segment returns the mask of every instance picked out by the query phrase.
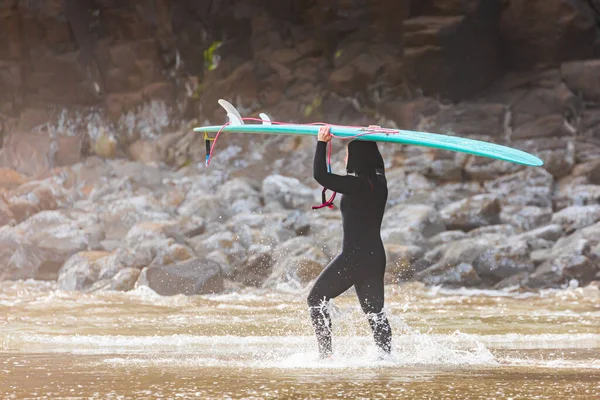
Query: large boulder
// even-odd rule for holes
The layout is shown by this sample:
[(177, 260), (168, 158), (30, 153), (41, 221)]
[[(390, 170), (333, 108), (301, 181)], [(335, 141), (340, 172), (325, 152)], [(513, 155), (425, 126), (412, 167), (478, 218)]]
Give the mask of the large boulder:
[(564, 255), (549, 260), (540, 265), (529, 277), (526, 284), (531, 287), (560, 287), (566, 285), (573, 279), (578, 281), (579, 286), (585, 286), (595, 278), (596, 274), (600, 269), (598, 263), (585, 256), (581, 255), (564, 254)]
[(534, 206), (544, 208), (552, 207), (552, 195), (554, 183), (554, 178), (550, 173), (541, 168), (528, 168), (516, 173), (499, 177), (491, 181), (485, 182), (484, 186), (488, 191), (497, 196), (501, 200), (502, 204), (508, 204), (526, 206)]
[(600, 243), (600, 222), (578, 230), (567, 236), (560, 237), (554, 244), (550, 250), (539, 250), (531, 252), (531, 259), (535, 262), (540, 263), (567, 255), (572, 256), (590, 256), (593, 247)]
[(502, 206), (502, 210), (500, 214), (500, 218), (501, 222), (510, 224), (524, 230), (530, 230), (544, 225), (550, 223), (552, 216), (552, 208), (544, 208), (533, 206), (509, 205)]
[(236, 270), (232, 280), (243, 283), (245, 285), (260, 287), (272, 273), (274, 262), (271, 249), (269, 246), (259, 245), (252, 245), (248, 251), (248, 256), (244, 263)]
[(98, 252), (82, 252), (74, 255), (67, 260), (59, 272), (58, 281), (58, 288), (62, 290), (82, 290), (92, 285), (100, 279), (100, 272), (109, 253), (100, 251)]
[(600, 220), (600, 204), (591, 204), (593, 205), (581, 206), (574, 206), (568, 207), (552, 215), (552, 223), (562, 225), (565, 232), (570, 233), (576, 230), (593, 224)]
[[(498, 26), (501, 8), (501, 1), (473, 1), (457, 6), (440, 8), (447, 10), (461, 10), (449, 16), (447, 11), (439, 14), (433, 9), (434, 15), (418, 15), (403, 21), (404, 57), (403, 62), (412, 81), (427, 94), (440, 94), (444, 97), (456, 100), (469, 96), (487, 87), (500, 72)], [(468, 56), (470, 63), (463, 62)]]
[(62, 186), (58, 179), (51, 179), (30, 181), (9, 192), (6, 198), (6, 202), (17, 223), (22, 221), (39, 212), (47, 210), (54, 210), (71, 205), (74, 199), (73, 194)]
[(424, 254), (424, 250), (418, 246), (410, 245), (395, 245), (394, 244), (386, 246), (386, 257), (387, 261), (386, 268), (386, 283), (395, 283), (399, 280), (405, 280), (413, 276), (415, 272), (421, 270), (423, 267), (423, 263), (419, 261)]
[(4, 280), (37, 279), (56, 279), (57, 273), (66, 259), (65, 255), (46, 249), (41, 249), (34, 244), (24, 235), (17, 232), (6, 225), (5, 227), (0, 228), (0, 281)]
[(247, 180), (239, 178), (235, 178), (224, 183), (217, 191), (217, 196), (220, 202), (223, 202), (228, 205), (233, 215), (234, 214), (257, 211), (261, 206), (262, 200), (259, 192), (257, 188), (253, 186), (251, 182)]
[(407, 244), (411, 243), (417, 245), (424, 243), (426, 239), (435, 235), (445, 230), (445, 226), (438, 213), (434, 207), (425, 205), (400, 205), (388, 209), (385, 213), (382, 228), (381, 236), (385, 243)]
[(106, 235), (106, 239), (113, 239), (118, 240), (122, 239), (133, 226), (141, 222), (150, 221), (162, 221), (171, 219), (171, 215), (163, 209), (162, 205), (148, 196), (138, 196), (119, 199), (110, 203), (100, 215)]
[(2, 198), (0, 198), (0, 227), (7, 225), (13, 225), (15, 222), (14, 216), (10, 209)]
[(438, 263), (416, 274), (414, 278), (428, 285), (441, 285), (453, 287), (461, 287), (477, 286), (482, 282), (476, 271), (472, 265), (468, 263), (460, 263), (455, 265), (449, 264)]
[(157, 266), (145, 268), (140, 275), (136, 285), (144, 285), (149, 287), (160, 295), (168, 296), (178, 294), (193, 295), (217, 293), (223, 291), (224, 287), (223, 276), (219, 265), (215, 262), (207, 259), (199, 258), (195, 258), (184, 262), (163, 266)]
[(217, 251), (223, 254), (226, 258), (226, 263), (227, 267), (223, 269), (222, 273), (228, 277), (233, 276), (245, 263), (247, 256), (247, 250), (239, 239), (238, 235), (228, 230), (222, 230), (216, 233), (202, 235), (192, 239), (191, 243), (195, 253), (201, 256), (208, 257), (212, 252)]
[[(105, 237), (97, 216), (92, 213), (85, 213), (73, 211), (69, 213), (62, 211), (43, 211), (33, 216), (9, 230), (5, 230), (3, 252), (8, 259), (5, 264), (0, 261), (0, 265), (5, 265), (7, 274), (3, 279), (27, 279), (32, 278), (53, 280), (57, 278), (59, 270), (67, 259), (80, 251), (98, 249), (100, 248), (100, 241)], [(23, 259), (17, 255), (25, 251)]]
[(592, 60), (588, 60), (566, 62), (561, 65), (561, 73), (566, 83), (572, 91), (581, 95), (584, 99), (592, 101), (600, 101), (600, 82), (598, 82), (598, 76), (600, 76), (600, 59), (596, 59)]
[(300, 208), (309, 209), (315, 202), (313, 191), (309, 188), (301, 183), (298, 179), (279, 175), (271, 175), (264, 179), (262, 185), (262, 192), (266, 203), (277, 203), (287, 209), (295, 209)]
[(567, 60), (591, 58), (594, 54), (596, 29), (594, 12), (586, 2), (563, 0), (550, 1), (544, 0), (511, 0), (503, 10), (500, 25), (501, 36), (505, 51), (505, 56), (514, 66), (522, 68), (535, 66), (536, 64), (557, 65), (562, 61)]
[(561, 208), (571, 206), (585, 206), (589, 205), (600, 204), (600, 185), (594, 185), (585, 184), (581, 185), (570, 185), (556, 197), (556, 206)]
[(499, 138), (503, 136), (505, 132), (505, 121), (507, 110), (506, 106), (502, 104), (459, 103), (460, 104), (442, 109), (436, 116), (432, 118), (433, 130), (440, 133), (447, 134), (466, 135), (466, 136)]
[(440, 212), (441, 219), (448, 229), (452, 229), (469, 230), (488, 225), (498, 224), (500, 221), (500, 215), (501, 207), (497, 197), (493, 195), (486, 194), (482, 194), (467, 198), (451, 204), (443, 208)]
[(473, 262), (473, 266), (481, 278), (494, 283), (520, 272), (533, 272), (534, 265), (529, 256), (530, 250), (527, 242), (523, 240), (507, 240), (502, 243), (498, 243), (482, 252)]
[(312, 280), (316, 278), (329, 261), (329, 257), (319, 248), (317, 243), (311, 238), (301, 236), (289, 240), (276, 247), (273, 251), (273, 255), (274, 263), (272, 272), (263, 285), (273, 287), (283, 283), (294, 287), (302, 287)]

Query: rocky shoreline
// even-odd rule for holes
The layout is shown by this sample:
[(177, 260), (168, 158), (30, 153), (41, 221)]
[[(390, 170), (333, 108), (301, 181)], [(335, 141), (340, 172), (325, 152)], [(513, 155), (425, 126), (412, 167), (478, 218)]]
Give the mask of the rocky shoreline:
[[(216, 100), (226, 97), (250, 117), (264, 111), (276, 120), (305, 121), (323, 120), (342, 124), (383, 126), (455, 134), (507, 145), (534, 153), (545, 161), (544, 167), (534, 168), (462, 154), (411, 146), (382, 145), (390, 192), (382, 233), (388, 255), (387, 284), (416, 280), (432, 285), (524, 289), (596, 284), (600, 281), (600, 57), (597, 2), (552, 0), (380, 2), (337, 2), (335, 11), (329, 2), (265, 2), (261, 7), (247, 0), (230, 1), (225, 9), (212, 8), (211, 2), (158, 1), (148, 14), (142, 0), (137, 7), (117, 6), (109, 2), (56, 2), (54, 7), (37, 7), (10, 1), (0, 7), (0, 29), (9, 40), (0, 50), (0, 118), (0, 280), (29, 279), (56, 280), (61, 290), (129, 290), (138, 285), (148, 285), (161, 294), (221, 292), (251, 286), (286, 289), (305, 287), (341, 247), (340, 210), (310, 210), (320, 199), (320, 190), (312, 178), (313, 139), (296, 137), (276, 138), (223, 136), (209, 169), (203, 166), (204, 144), (201, 136), (190, 131), (194, 125), (225, 122)], [(343, 144), (335, 141), (333, 170), (342, 171)], [(237, 22), (219, 30), (207, 22), (233, 18)], [(88, 20), (88, 28), (72, 22)], [(200, 45), (189, 37), (204, 37)]]
[[(143, 283), (161, 294), (217, 292), (250, 286), (300, 289), (308, 284), (341, 247), (341, 221), (338, 209), (311, 211), (310, 206), (318, 203), (320, 190), (308, 175), (304, 180), (277, 174), (256, 180), (249, 177), (234, 177), (217, 155), (209, 169), (198, 163), (179, 170), (122, 159), (110, 160), (92, 157), (74, 165), (55, 169), (45, 179), (29, 180), (12, 170), (1, 170), (3, 226), (0, 230), (0, 279), (57, 279), (59, 289), (91, 291), (102, 289), (129, 290)], [(599, 161), (590, 161), (577, 165), (568, 190), (556, 184), (554, 177), (542, 168), (525, 168), (486, 182), (435, 182), (419, 172), (408, 172), (403, 167), (392, 167), (387, 171), (392, 202), (387, 209), (382, 230), (388, 261), (386, 283), (393, 284), (416, 280), (433, 285), (531, 289), (588, 284), (599, 279), (600, 246)], [(307, 140), (305, 152), (307, 159), (314, 143)], [(262, 149), (265, 159), (272, 152), (266, 144)], [(423, 163), (431, 151), (423, 149)], [(396, 151), (415, 152), (414, 147)], [(276, 146), (286, 146), (287, 137)]]

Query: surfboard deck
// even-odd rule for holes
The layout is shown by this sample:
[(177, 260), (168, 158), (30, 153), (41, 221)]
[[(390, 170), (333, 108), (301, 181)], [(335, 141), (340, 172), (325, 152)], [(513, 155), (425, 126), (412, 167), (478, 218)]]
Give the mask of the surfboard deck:
[[(356, 137), (355, 140), (362, 140), (395, 143), (420, 146), (460, 152), (531, 166), (542, 166), (543, 162), (540, 158), (523, 151), (505, 146), (478, 140), (440, 134), (414, 131), (382, 128), (370, 128), (366, 127), (360, 128), (335, 125), (330, 125), (332, 134), (344, 138)], [(264, 120), (263, 124), (256, 123), (248, 124), (238, 120), (237, 116), (231, 117), (232, 112), (227, 108), (230, 119), (230, 124), (225, 126), (209, 126), (193, 128), (195, 132), (214, 133), (228, 133), (251, 134), (309, 135), (318, 136), (319, 125), (293, 124), (281, 124), (273, 123), (261, 114), (261, 118)], [(235, 110), (233, 106), (226, 104)], [(219, 101), (222, 106), (227, 107)]]

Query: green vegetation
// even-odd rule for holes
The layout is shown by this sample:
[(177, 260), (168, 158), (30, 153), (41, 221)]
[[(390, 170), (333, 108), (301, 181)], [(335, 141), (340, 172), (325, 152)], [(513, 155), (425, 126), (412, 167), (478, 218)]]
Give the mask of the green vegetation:
[(217, 68), (218, 64), (218, 57), (214, 54), (217, 49), (222, 45), (222, 41), (214, 41), (204, 52), (204, 63), (207, 68), (209, 72)]

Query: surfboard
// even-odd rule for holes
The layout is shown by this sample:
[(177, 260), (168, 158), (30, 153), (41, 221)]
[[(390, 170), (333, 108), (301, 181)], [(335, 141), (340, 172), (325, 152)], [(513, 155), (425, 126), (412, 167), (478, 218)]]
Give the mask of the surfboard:
[[(524, 151), (505, 146), (483, 141), (455, 136), (433, 133), (395, 129), (345, 126), (341, 125), (325, 124), (330, 126), (332, 135), (338, 138), (403, 144), (421, 146), (465, 153), (531, 166), (543, 166), (543, 161), (539, 158)], [(207, 134), (216, 133), (223, 133), (285, 135), (308, 135), (317, 136), (321, 124), (302, 124), (273, 122), (265, 113), (259, 114), (261, 119), (247, 118), (242, 118), (234, 106), (220, 98), (219, 103), (226, 111), (230, 121), (226, 124), (200, 127), (194, 128), (194, 131)], [(254, 121), (258, 123), (245, 124), (245, 121)]]

